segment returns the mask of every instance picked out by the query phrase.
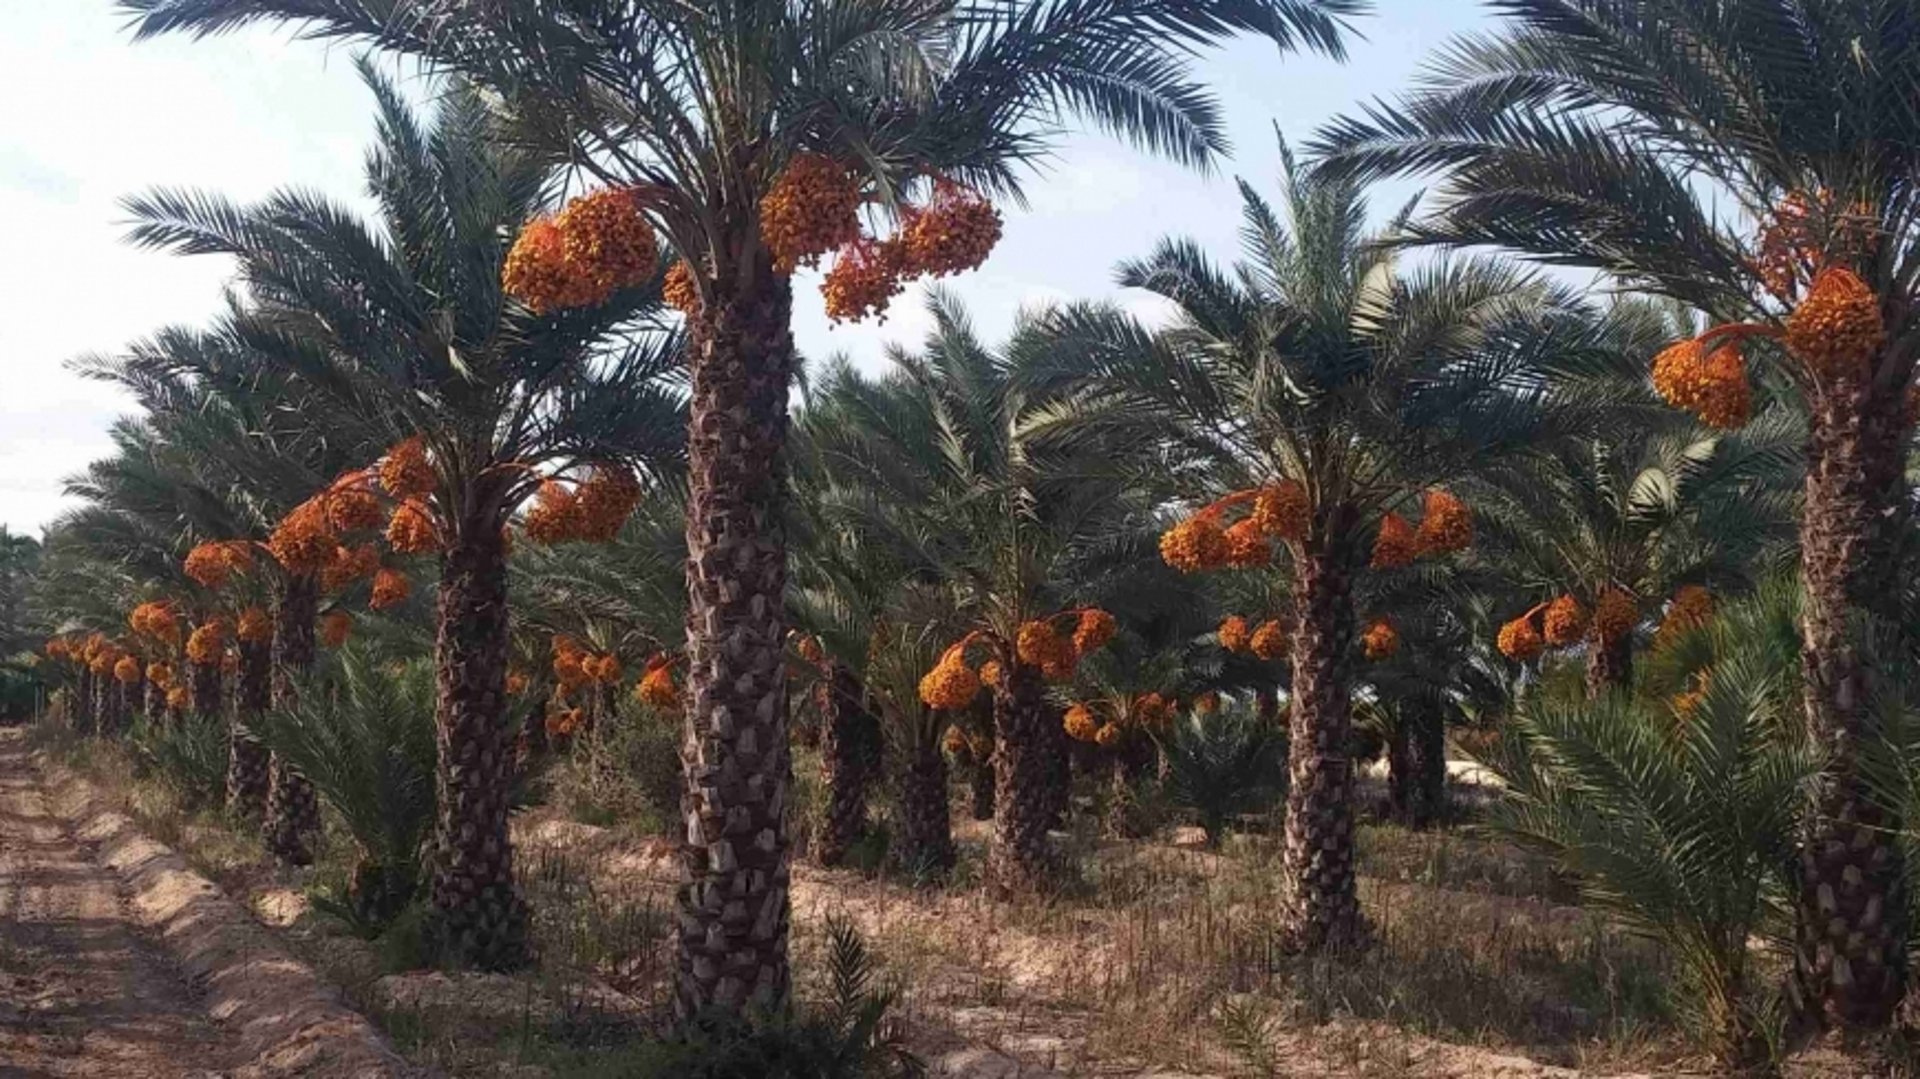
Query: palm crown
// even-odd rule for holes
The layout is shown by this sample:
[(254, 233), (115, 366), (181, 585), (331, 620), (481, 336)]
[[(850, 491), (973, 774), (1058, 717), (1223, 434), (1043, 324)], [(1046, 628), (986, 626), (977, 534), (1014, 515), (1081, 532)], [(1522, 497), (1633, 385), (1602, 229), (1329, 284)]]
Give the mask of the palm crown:
[[(377, 226), (304, 191), (284, 190), (256, 206), (240, 207), (214, 196), (162, 191), (131, 200), (135, 242), (189, 254), (225, 254), (237, 258), (248, 301), (230, 312), (221, 333), (243, 347), (229, 360), (251, 367), (224, 377), (269, 378), (284, 393), (317, 393), (335, 418), (373, 447), (422, 436), (438, 474), (436, 498), (445, 525), (464, 518), (466, 498), (481, 477), (508, 478), (490, 485), (483, 517), (508, 514), (542, 479), (533, 464), (550, 463), (563, 472), (593, 460), (657, 466), (680, 455), (681, 399), (668, 376), (679, 354), (677, 334), (647, 321), (658, 302), (644, 290), (630, 290), (595, 308), (540, 317), (506, 301), (499, 271), (512, 230), (540, 211), (550, 174), (537, 160), (494, 144), (482, 95), (462, 83), (447, 88), (432, 126), (422, 127), (393, 88), (363, 61), (362, 70), (380, 106), (379, 143), (368, 159), (369, 188), (382, 212)], [(174, 353), (150, 361), (179, 363), (202, 377), (218, 375), (215, 359)]]
[(895, 352), (896, 373), (874, 382), (844, 367), (830, 373), (819, 396), (821, 415), (808, 418), (825, 472), (841, 479), (822, 495), (823, 512), (852, 522), (919, 578), (942, 583), (956, 607), (1010, 642), (1021, 623), (1099, 596), (1102, 574), (1125, 569), (1124, 544), (1137, 542), (1150, 517), (1139, 487), (1103, 446), (1052, 436), (1049, 422), (1072, 389), (1044, 371), (1048, 341), (1034, 322), (1018, 327), (1004, 351), (984, 347), (952, 301), (935, 297), (936, 328), (921, 353)]
[[(1427, 242), (1496, 244), (1551, 261), (1605, 269), (1633, 285), (1733, 321), (1780, 310), (1750, 230), (1779, 220), (1787, 195), (1825, 193), (1808, 224), (1814, 254), (1836, 253), (1861, 212), (1886, 243), (1867, 271), (1877, 284), (1912, 282), (1920, 253), (1912, 245), (1916, 198), (1908, 180), (1920, 166), (1920, 117), (1909, 107), (1920, 53), (1912, 3), (1830, 4), (1676, 2), (1629, 6), (1581, 0), (1505, 0), (1506, 32), (1455, 41), (1430, 68), (1423, 88), (1396, 106), (1381, 105), (1335, 125), (1316, 143), (1328, 172), (1343, 175), (1450, 170), (1441, 191), (1444, 209), (1419, 225), (1414, 235)], [(1708, 191), (1732, 197), (1739, 214), (1719, 215), (1708, 200)]]
[(1196, 164), (1210, 161), (1226, 147), (1218, 107), (1194, 80), (1187, 58), (1193, 48), (1235, 31), (1265, 35), (1285, 50), (1303, 46), (1340, 56), (1345, 17), (1364, 10), (1359, 0), (1057, 0), (1028, 4), (926, 0), (882, 3), (614, 0), (558, 5), (523, 2), (483, 5), (451, 0), (122, 0), (143, 37), (183, 30), (204, 36), (266, 19), (299, 22), (313, 38), (363, 40), (471, 74), (504, 92), (528, 139), (579, 138), (546, 148), (612, 182), (656, 185), (662, 228), (682, 251), (713, 251), (715, 211), (739, 196), (754, 197), (797, 149), (831, 152), (862, 164), (884, 188), (933, 169), (999, 189), (1014, 185), (1012, 165), (1034, 157), (1061, 116), (1073, 112), (1168, 155)]
[(1307, 176), (1284, 154), (1284, 218), (1244, 181), (1243, 260), (1225, 272), (1188, 241), (1164, 240), (1148, 258), (1121, 266), (1120, 283), (1156, 292), (1179, 305), (1176, 326), (1153, 335), (1111, 310), (1082, 307), (1063, 312), (1055, 326), (1064, 362), (1089, 365), (1104, 387), (1111, 417), (1150, 417), (1173, 447), (1189, 492), (1216, 495), (1288, 479), (1303, 485), (1312, 506), (1376, 516), (1433, 481), (1497, 462), (1501, 454), (1572, 426), (1580, 410), (1547, 394), (1540, 375), (1579, 343), (1583, 327), (1557, 293), (1507, 264), (1477, 259), (1448, 260), (1410, 270), (1398, 266), (1390, 247), (1365, 231), (1367, 203), (1357, 185)]

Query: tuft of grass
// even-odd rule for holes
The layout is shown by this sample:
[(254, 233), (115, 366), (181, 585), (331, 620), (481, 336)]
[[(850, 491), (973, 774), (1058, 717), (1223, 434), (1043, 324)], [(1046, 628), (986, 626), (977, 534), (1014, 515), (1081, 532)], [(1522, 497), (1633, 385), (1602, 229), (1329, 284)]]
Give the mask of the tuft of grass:
[(1474, 894), (1533, 899), (1561, 906), (1579, 903), (1578, 883), (1543, 855), (1473, 829), (1413, 831), (1397, 825), (1375, 824), (1359, 826), (1356, 835), (1358, 872), (1385, 882), (1421, 885)]

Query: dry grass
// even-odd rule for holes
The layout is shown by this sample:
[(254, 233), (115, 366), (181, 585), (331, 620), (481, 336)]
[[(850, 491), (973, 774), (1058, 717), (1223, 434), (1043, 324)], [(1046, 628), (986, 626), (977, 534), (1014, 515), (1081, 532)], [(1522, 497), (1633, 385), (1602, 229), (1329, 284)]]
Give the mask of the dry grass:
[[(797, 877), (796, 910), (803, 929), (837, 909), (853, 914), (909, 985), (905, 1012), (915, 1022), (1029, 1050), (1014, 1054), (1039, 1065), (1083, 1071), (1100, 1063), (1202, 1066), (1224, 1072), (1247, 1072), (1258, 1051), (1229, 1020), (1252, 1012), (1275, 1045), (1314, 1033), (1311, 1057), (1330, 1074), (1373, 1071), (1381, 1054), (1423, 1059), (1429, 1040), (1603, 1072), (1638, 1067), (1685, 1054), (1658, 992), (1667, 972), (1657, 953), (1576, 909), (1512, 893), (1525, 872), (1496, 870), (1489, 845), (1460, 841), (1482, 864), (1451, 854), (1430, 858), (1432, 867), (1457, 866), (1479, 889), (1364, 879), (1362, 899), (1378, 935), (1378, 947), (1361, 956), (1306, 961), (1277, 953), (1272, 886), (1280, 870), (1270, 842), (1240, 840), (1218, 854), (1150, 844), (1108, 844), (1089, 854), (1077, 886), (1045, 902), (1000, 904), (976, 888), (936, 892), (804, 869)], [(1384, 1029), (1405, 1040), (1396, 1048), (1379, 1043)], [(1298, 1069), (1301, 1046), (1288, 1051)]]

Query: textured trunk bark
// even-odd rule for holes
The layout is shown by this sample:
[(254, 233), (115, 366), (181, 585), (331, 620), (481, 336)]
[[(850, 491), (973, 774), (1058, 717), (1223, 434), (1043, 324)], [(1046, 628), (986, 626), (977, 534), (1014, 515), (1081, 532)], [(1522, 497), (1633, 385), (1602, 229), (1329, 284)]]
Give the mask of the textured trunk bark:
[(85, 665), (81, 664), (67, 698), (67, 721), (74, 731), (84, 733), (93, 719), (92, 674)]
[(137, 717), (141, 716), (144, 702), (145, 676), (133, 683), (117, 683), (116, 687), (119, 697), (117, 708), (121, 728), (126, 729), (131, 727)]
[(1445, 812), (1446, 784), (1444, 715), (1432, 700), (1412, 700), (1402, 704), (1389, 752), (1389, 796), (1393, 817), (1415, 830), (1424, 830), (1441, 820)]
[(586, 722), (582, 735), (591, 735), (604, 724), (609, 724), (613, 722), (617, 713), (619, 689), (618, 685), (610, 683), (595, 686), (591, 691), (592, 706), (588, 711)]
[(1899, 537), (1907, 522), (1902, 466), (1908, 425), (1902, 395), (1840, 386), (1809, 394), (1812, 408), (1802, 529), (1804, 698), (1809, 729), (1827, 750), (1828, 760), (1802, 842), (1797, 915), (1796, 989), (1805, 1012), (1842, 1027), (1869, 1028), (1888, 1026), (1906, 990), (1907, 899), (1896, 836), (1902, 824), (1872, 798), (1861, 770), (1861, 751), (1881, 736), (1870, 701), (1870, 671), (1864, 652), (1865, 615), (1896, 616), (1900, 592)]
[[(312, 668), (316, 653), (317, 584), (311, 576), (291, 577), (284, 585), (276, 606), (274, 639), (272, 643), (272, 701), (277, 708), (293, 704), (298, 677)], [(309, 782), (276, 755), (270, 758), (265, 832), (268, 848), (280, 860), (295, 867), (311, 864), (319, 831), (318, 800)]]
[(1075, 740), (1066, 734), (1064, 726), (1064, 710), (1058, 705), (1043, 698), (1040, 732), (1043, 738), (1042, 749), (1047, 766), (1045, 793), (1048, 829), (1064, 829), (1071, 806), (1073, 786)]
[(1387, 778), (1388, 808), (1391, 818), (1409, 824), (1412, 814), (1414, 771), (1412, 742), (1413, 734), (1413, 708), (1403, 702), (1394, 721), (1387, 747), (1388, 774)]
[[(674, 1010), (683, 1022), (707, 1012), (738, 1014), (748, 1007), (783, 1011), (791, 998), (789, 848), (786, 814), (791, 778), (785, 648), (786, 541), (781, 523), (788, 394), (793, 365), (791, 286), (752, 239), (733, 250), (726, 287), (691, 320), (691, 416), (689, 442), (687, 685), (682, 747), (684, 837)], [(743, 220), (732, 234), (751, 237), (755, 224)]]
[(442, 558), (436, 617), (438, 792), (431, 897), (435, 936), (447, 959), (493, 971), (520, 967), (528, 961), (527, 908), (515, 879), (508, 819), (514, 764), (507, 723), (505, 686), (509, 646), (506, 555), (497, 492), (471, 491), (465, 519), (458, 522)]
[(1591, 642), (1585, 675), (1587, 691), (1590, 698), (1597, 699), (1612, 691), (1626, 689), (1631, 681), (1632, 659), (1632, 633), (1626, 633), (1610, 643)]
[(520, 766), (525, 770), (530, 760), (536, 760), (548, 752), (551, 741), (546, 731), (544, 719), (550, 712), (554, 703), (555, 690), (550, 688), (540, 693), (536, 703), (528, 707), (522, 727), (516, 751)]
[(223, 672), (219, 662), (208, 664), (194, 664), (189, 667), (189, 683), (193, 710), (197, 716), (206, 719), (217, 719), (222, 714)]
[(994, 840), (988, 856), (988, 878), (1002, 892), (1034, 891), (1048, 883), (1053, 875), (1047, 835), (1053, 820), (1051, 782), (1057, 764), (1045, 729), (1051, 711), (1045, 706), (1042, 676), (1038, 669), (1018, 662), (1009, 664), (999, 685), (994, 687), (996, 742), (994, 753), (995, 783)]
[(946, 759), (937, 741), (924, 740), (909, 750), (905, 771), (901, 779), (902, 825), (902, 861), (910, 870), (925, 874), (943, 873), (955, 864), (956, 856), (952, 835), (948, 796), (948, 769)]
[(272, 669), (270, 642), (241, 640), (238, 644), (240, 663), (237, 682), (234, 716), (229, 726), (228, 765), (226, 780), (226, 800), (229, 813), (256, 824), (263, 821), (270, 784), (270, 764), (268, 752), (255, 736), (250, 727), (270, 706)]
[(1357, 900), (1353, 860), (1353, 765), (1350, 755), (1351, 707), (1349, 679), (1355, 619), (1350, 590), (1354, 560), (1351, 524), (1343, 510), (1329, 522), (1320, 522), (1296, 558), (1296, 624), (1291, 650), (1292, 678), (1288, 813), (1285, 830), (1282, 908), (1287, 946), (1302, 951), (1339, 950), (1361, 946), (1368, 936)]
[(991, 753), (986, 760), (973, 760), (969, 766), (968, 780), (970, 787), (969, 809), (972, 820), (987, 821), (994, 819), (996, 798), (996, 777)]
[(828, 798), (816, 845), (816, 857), (824, 867), (842, 864), (850, 847), (866, 834), (869, 789), (879, 767), (880, 730), (857, 675), (837, 659), (830, 664), (821, 736), (821, 772)]
[(1414, 786), (1415, 799), (1410, 823), (1417, 829), (1424, 829), (1441, 823), (1447, 818), (1449, 778), (1446, 761), (1445, 715), (1437, 708), (1430, 707), (1422, 710), (1420, 722), (1416, 725), (1412, 738)]
[(143, 715), (149, 724), (158, 724), (166, 719), (166, 689), (150, 681), (143, 681), (144, 690)]
[(101, 678), (93, 674), (90, 669), (83, 669), (80, 680), (81, 704), (81, 719), (77, 725), (82, 729), (96, 736), (103, 734), (104, 710), (105, 703), (100, 688)]
[(1280, 722), (1278, 695), (1275, 690), (1268, 688), (1256, 689), (1254, 696), (1255, 715), (1263, 724), (1276, 725)]
[(1106, 823), (1108, 832), (1115, 837), (1131, 839), (1144, 837), (1148, 831), (1137, 796), (1138, 784), (1154, 765), (1157, 754), (1154, 741), (1143, 735), (1130, 736), (1118, 749), (1105, 753), (1109, 760), (1109, 792)]
[(97, 694), (100, 698), (99, 707), (99, 717), (96, 729), (98, 733), (104, 736), (112, 736), (121, 733), (122, 726), (121, 717), (122, 696), (119, 683), (110, 674), (97, 679)]

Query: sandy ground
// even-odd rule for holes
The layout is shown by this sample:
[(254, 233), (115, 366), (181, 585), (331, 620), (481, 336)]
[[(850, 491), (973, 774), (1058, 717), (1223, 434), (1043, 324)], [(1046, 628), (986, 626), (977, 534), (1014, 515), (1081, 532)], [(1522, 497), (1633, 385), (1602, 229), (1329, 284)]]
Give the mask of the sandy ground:
[[(1051, 936), (996, 921), (992, 905), (976, 892), (922, 891), (865, 879), (850, 870), (824, 870), (801, 861), (793, 869), (793, 902), (796, 921), (818, 926), (832, 913), (850, 917), (881, 955), (898, 961), (944, 934), (950, 947), (957, 931), (974, 942), (914, 970), (901, 1033), (907, 1047), (927, 1065), (930, 1076), (952, 1079), (1074, 1079), (1093, 1076), (1133, 1079), (1217, 1079), (1252, 1074), (1229, 1054), (1209, 1051), (1204, 1059), (1181, 1059), (1178, 1066), (1104, 1055), (1090, 1036), (1097, 1017), (1073, 989), (1114, 959), (1096, 935), (1084, 939), (1068, 932)], [(1379, 1023), (1343, 1019), (1314, 1027), (1277, 1027), (1271, 1032), (1275, 1079), (1577, 1079), (1587, 1074), (1476, 1046), (1451, 1044)], [(677, 875), (672, 846), (655, 838), (629, 839), (616, 831), (547, 817), (517, 822), (516, 841), (525, 855), (546, 848), (571, 852), (604, 888), (650, 887), (666, 895)], [(1222, 856), (1197, 850), (1162, 849), (1144, 854), (1182, 863), (1220, 862)], [(964, 844), (985, 842), (985, 823), (961, 822), (958, 837)], [(1641, 1073), (1604, 1073), (1610, 1079), (1652, 1079)], [(1115, 844), (1114, 849), (1141, 853), (1135, 846)], [(1497, 902), (1480, 896), (1470, 903)]]
[(242, 1053), (236, 1039), (225, 1037), (206, 1015), (197, 996), (158, 948), (135, 931), (113, 875), (52, 816), (17, 737), (0, 736), (0, 1076), (85, 1076), (91, 1079), (140, 1079), (217, 1075), (239, 1065)]

